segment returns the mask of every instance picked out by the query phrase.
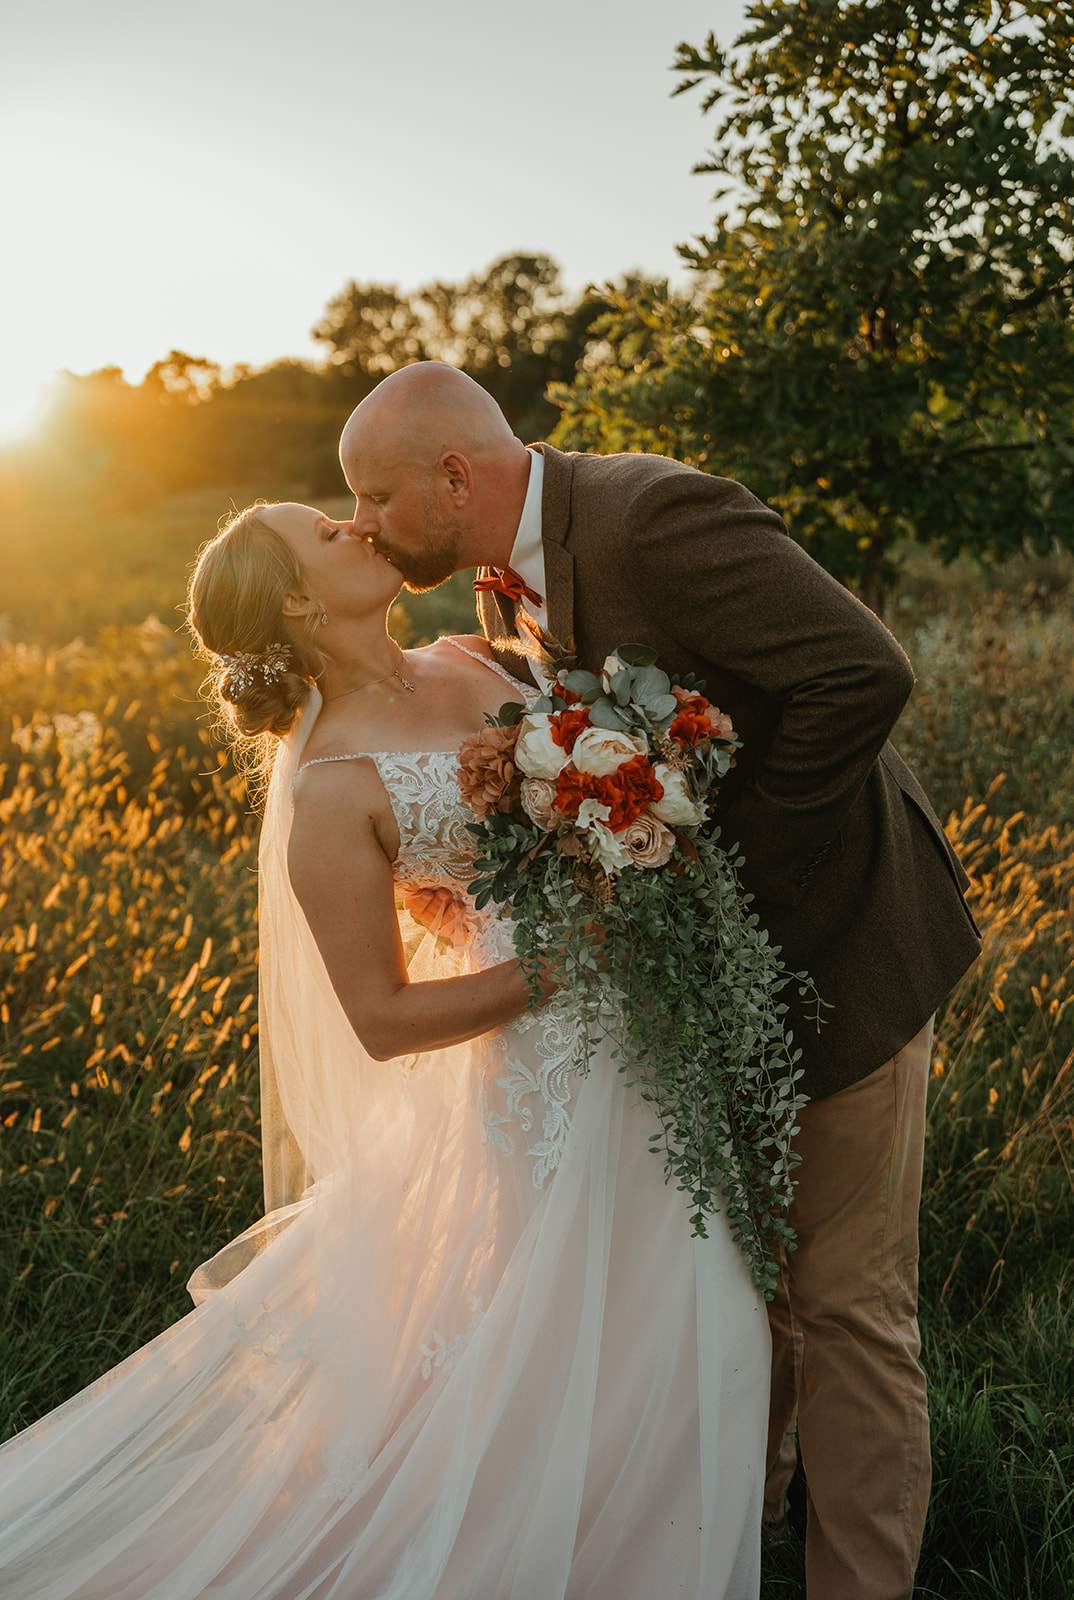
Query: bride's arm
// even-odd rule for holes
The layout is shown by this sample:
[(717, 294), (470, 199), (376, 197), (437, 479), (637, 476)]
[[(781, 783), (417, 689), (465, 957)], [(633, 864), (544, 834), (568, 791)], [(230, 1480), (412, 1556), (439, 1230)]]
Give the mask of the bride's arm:
[(365, 761), (322, 764), (303, 773), (296, 785), (294, 817), (288, 852), (289, 876), (343, 1009), (367, 1054), (378, 1060), (444, 1047), (480, 1035), (517, 1017), (527, 1004), (529, 989), (518, 962), (509, 961), (481, 972), (439, 981), (409, 982), (399, 932), (389, 851), (397, 847), (397, 832), (380, 779)]

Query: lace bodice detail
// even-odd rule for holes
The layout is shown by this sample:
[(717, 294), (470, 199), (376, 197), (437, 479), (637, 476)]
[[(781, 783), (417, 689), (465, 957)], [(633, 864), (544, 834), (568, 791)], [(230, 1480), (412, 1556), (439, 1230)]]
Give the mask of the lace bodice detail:
[(474, 877), (475, 838), (466, 830), (474, 815), (463, 802), (458, 783), (458, 751), (410, 753), (373, 753), (372, 757), (389, 796), (400, 832), (400, 847), (394, 866), (394, 876), (401, 887), (409, 888), (433, 882), (464, 887)]
[[(318, 758), (299, 766), (299, 773), (308, 766), (367, 757), (375, 763), (399, 828), (400, 846), (392, 868), (399, 890), (445, 886), (463, 893), (475, 874), (474, 863), (480, 849), (466, 825), (474, 820), (472, 811), (463, 801), (458, 781), (458, 749), (419, 751), (373, 751)], [(502, 959), (513, 951), (509, 929), (494, 910), (481, 914), (474, 910), (470, 919), (481, 959)], [(538, 692), (515, 679), (497, 663), (452, 639), (448, 642), (506, 680), (516, 697), (529, 703)]]

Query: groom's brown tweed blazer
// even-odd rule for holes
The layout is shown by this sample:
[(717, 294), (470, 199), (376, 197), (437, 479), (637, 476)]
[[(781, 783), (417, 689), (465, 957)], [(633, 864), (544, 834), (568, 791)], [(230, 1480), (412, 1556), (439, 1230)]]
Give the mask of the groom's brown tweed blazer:
[[(788, 537), (782, 520), (740, 485), (656, 456), (564, 454), (544, 444), (543, 535), (550, 633), (574, 639), (580, 664), (594, 670), (616, 645), (633, 641), (654, 647), (666, 672), (693, 672), (706, 681), (708, 696), (731, 717), (742, 744), (736, 767), (724, 782), (718, 819), (724, 845), (738, 844), (745, 859), (740, 873), (763, 923), (791, 969), (808, 969), (830, 1007), (820, 1033), (796, 1015), (793, 1030), (803, 1052), (804, 1088), (818, 1099), (867, 1076), (917, 1033), (980, 949), (962, 893), (968, 882), (921, 788), (886, 739), (912, 690), (913, 673), (900, 647), (876, 618)], [(479, 595), (481, 621), (493, 645), (514, 635), (513, 605), (492, 592)], [(519, 655), (498, 648), (501, 663), (519, 674)]]

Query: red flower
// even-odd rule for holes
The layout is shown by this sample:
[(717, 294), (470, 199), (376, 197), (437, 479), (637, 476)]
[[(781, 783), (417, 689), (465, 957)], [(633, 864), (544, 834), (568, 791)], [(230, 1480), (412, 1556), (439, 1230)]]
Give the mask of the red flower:
[(612, 803), (612, 815), (608, 824), (612, 831), (618, 831), (644, 812), (650, 801), (658, 801), (663, 795), (663, 787), (656, 777), (652, 766), (646, 757), (639, 755), (623, 764), (605, 781), (611, 785), (618, 799)]
[(587, 775), (580, 774), (572, 765), (567, 764), (555, 780), (556, 794), (553, 803), (555, 809), (568, 818), (576, 817), (582, 802), (587, 798), (602, 798), (597, 787), (603, 780)]
[(569, 753), (573, 750), (574, 744), (580, 733), (590, 725), (589, 709), (585, 707), (568, 709), (553, 716), (548, 726), (554, 742)]
[(619, 832), (643, 813), (650, 802), (660, 800), (664, 791), (646, 757), (639, 755), (620, 765), (614, 773), (600, 777), (579, 773), (570, 765), (564, 768), (556, 780), (555, 808), (569, 818), (575, 818), (584, 799), (593, 798), (610, 808), (606, 824), (612, 832)]
[(708, 713), (712, 706), (704, 696), (688, 694), (681, 690), (674, 690), (680, 709), (669, 727), (669, 735), (684, 745), (695, 745), (702, 739), (711, 737), (716, 730)]

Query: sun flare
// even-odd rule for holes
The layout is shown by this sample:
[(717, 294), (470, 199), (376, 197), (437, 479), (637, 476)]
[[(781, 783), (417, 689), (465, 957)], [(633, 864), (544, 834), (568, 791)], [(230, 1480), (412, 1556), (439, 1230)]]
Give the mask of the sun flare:
[(48, 392), (45, 385), (21, 382), (7, 386), (0, 382), (0, 445), (12, 444), (28, 438), (37, 432), (43, 422), (47, 408)]

